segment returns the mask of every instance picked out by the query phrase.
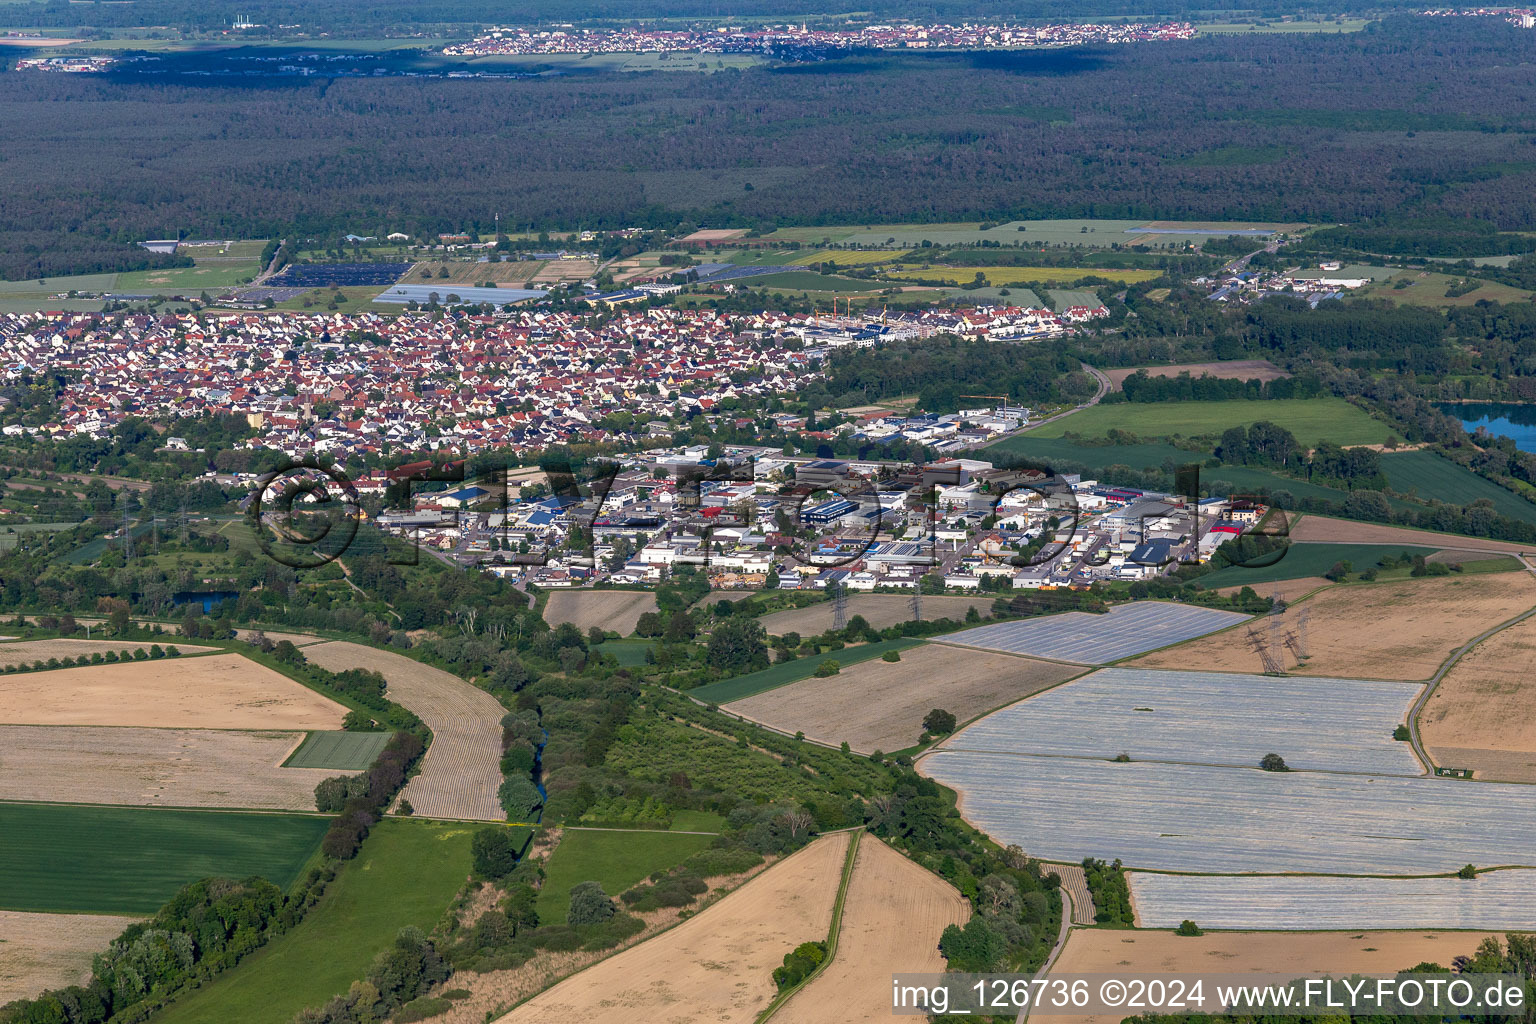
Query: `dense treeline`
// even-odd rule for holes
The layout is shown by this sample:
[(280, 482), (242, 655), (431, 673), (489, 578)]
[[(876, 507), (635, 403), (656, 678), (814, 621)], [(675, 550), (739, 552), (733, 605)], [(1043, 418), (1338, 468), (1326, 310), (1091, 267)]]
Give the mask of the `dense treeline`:
[[(301, 24), (306, 31), (375, 36), (390, 30), (418, 30), (424, 26), (473, 24), (534, 25), (543, 22), (589, 21), (627, 26), (642, 20), (692, 18), (745, 20), (825, 16), (825, 5), (812, 0), (521, 0), (509, 4), (494, 0), (389, 0), (364, 6), (339, 0), (253, 0), (247, 17), (264, 26)], [(990, 0), (876, 0), (860, 7), (876, 18), (986, 20), (1081, 19), (1108, 15), (1172, 17), (1197, 12), (1236, 10), (1246, 15), (1323, 11), (1332, 15), (1336, 5), (1316, 0), (1202, 0), (1198, 3), (1159, 4), (1154, 10), (1135, 0), (1094, 0), (1090, 3), (1043, 0), (1005, 4)], [(7, 15), (7, 24), (45, 27), (174, 25), (214, 31), (228, 27), (228, 15), (192, 0), (137, 0), (130, 9), (111, 3), (82, 3), (77, 0), (33, 0)], [(1392, 9), (1401, 6), (1388, 0), (1359, 0), (1352, 10)]]
[[(1306, 248), (1325, 251), (1354, 250), (1362, 253), (1415, 257), (1475, 257), (1536, 252), (1536, 236), (1498, 232), (1496, 225), (1483, 220), (1441, 217), (1407, 219), (1401, 222), (1385, 221), (1320, 229), (1307, 236), (1303, 243)], [(1498, 169), (1490, 167), (1486, 170), (1490, 177), (1498, 177)]]
[[(1065, 343), (1057, 342), (1028, 346), (988, 341), (966, 342), (954, 338), (944, 341), (907, 342), (868, 348), (843, 348), (832, 354), (827, 390), (844, 406), (917, 393), (919, 407), (930, 412), (954, 412), (961, 408), (987, 404), (974, 396), (985, 394), (1006, 395), (1016, 402), (1078, 401), (1091, 396), (1097, 388)], [(813, 393), (806, 400), (814, 403)]]
[(89, 983), (45, 992), (35, 999), (14, 1001), (0, 1008), (0, 1020), (7, 1024), (101, 1024), (109, 1019), (118, 1022), (142, 1020), (188, 985), (196, 985), (233, 965), (272, 936), (291, 928), (316, 901), (335, 871), (332, 867), (315, 868), (291, 895), (257, 876), (240, 881), (210, 877), (184, 886), (152, 919), (129, 926), (94, 963)]
[(1248, 400), (1315, 397), (1326, 393), (1318, 377), (1310, 373), (1267, 381), (1221, 378), (1205, 375), (1194, 379), (1187, 370), (1176, 377), (1153, 377), (1144, 370), (1139, 370), (1123, 380), (1121, 391), (1108, 394), (1104, 400), (1112, 404), (1115, 400), (1142, 403), (1180, 401), (1208, 401), (1242, 399)]
[[(744, 226), (1080, 216), (1350, 221), (1410, 212), (1473, 219), (1507, 230), (1536, 228), (1536, 170), (1530, 166), (1536, 117), (1508, 98), (1536, 91), (1536, 36), (1494, 20), (1407, 18), (1355, 34), (1215, 36), (1177, 43), (1043, 52), (866, 56), (777, 69), (499, 80), (406, 78), (310, 80), (0, 74), (0, 118), (9, 128), (0, 219), (0, 251), (18, 251), (42, 234), (89, 229), (118, 240), (172, 235), (279, 237), (493, 230), (493, 217), (532, 227), (676, 226), (681, 222)], [(1232, 147), (1263, 147), (1274, 156), (1235, 172), (1218, 157)], [(103, 137), (132, 138), (132, 144), (101, 146)]]

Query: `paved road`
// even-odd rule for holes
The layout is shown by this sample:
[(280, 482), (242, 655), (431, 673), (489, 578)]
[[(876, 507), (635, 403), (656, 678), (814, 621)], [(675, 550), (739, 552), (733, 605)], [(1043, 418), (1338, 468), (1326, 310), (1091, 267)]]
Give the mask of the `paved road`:
[(963, 446), (960, 450), (992, 446), (1005, 440), (1088, 408), (1099, 403), (1107, 393), (1111, 384), (1109, 378), (1101, 371), (1085, 363), (1081, 363), (1082, 369), (1094, 377), (1098, 384), (1098, 389), (1095, 395), (1082, 404), (1041, 420), (1031, 422), (1018, 429), (974, 444)]
[[(1074, 914), (1074, 906), (1071, 892), (1065, 885), (1058, 890), (1062, 900), (1061, 921), (1055, 945), (1035, 977), (1044, 978), (1048, 976), (1051, 969), (1066, 945), (1072, 925)], [(1026, 1007), (1016, 1016), (1016, 1024), (1023, 1024), (1029, 1019), (1029, 1011)]]
[(307, 660), (335, 672), (358, 667), (381, 672), (388, 682), (387, 696), (420, 717), (434, 734), (419, 774), (408, 782), (401, 795), (421, 817), (503, 821), (506, 817), (496, 797), (500, 783), (501, 719), (505, 711), (493, 697), (456, 676), (388, 651), (343, 641), (334, 641), (304, 648)]

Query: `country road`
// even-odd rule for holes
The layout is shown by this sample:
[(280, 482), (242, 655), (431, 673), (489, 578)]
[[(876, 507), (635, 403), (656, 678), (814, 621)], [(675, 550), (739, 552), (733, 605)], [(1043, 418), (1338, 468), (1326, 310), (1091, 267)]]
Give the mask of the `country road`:
[(1031, 422), (1016, 430), (966, 446), (960, 450), (966, 450), (991, 446), (1088, 408), (1098, 404), (1109, 391), (1112, 384), (1105, 373), (1083, 362), (1082, 369), (1094, 377), (1098, 384), (1098, 389), (1095, 395), (1084, 403), (1041, 420)]
[(380, 672), (388, 682), (387, 696), (420, 717), (433, 732), (433, 740), (422, 762), (420, 773), (408, 782), (400, 797), (409, 801), (416, 816), (439, 818), (502, 821), (507, 818), (499, 803), (502, 705), (487, 693), (456, 676), (395, 653), (345, 641), (333, 641), (304, 648), (308, 661), (332, 671), (361, 668)]

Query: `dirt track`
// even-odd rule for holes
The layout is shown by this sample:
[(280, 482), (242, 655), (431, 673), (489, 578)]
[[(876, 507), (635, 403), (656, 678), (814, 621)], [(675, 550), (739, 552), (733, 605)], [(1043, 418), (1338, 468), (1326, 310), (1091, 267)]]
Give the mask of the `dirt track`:
[(130, 917), (36, 913), (0, 911), (0, 1006), (15, 999), (35, 997), (45, 989), (84, 983), (89, 979), (93, 955), (106, 950), (110, 942), (138, 919)]
[(946, 963), (938, 951), (938, 938), (948, 924), (963, 924), (971, 917), (968, 903), (952, 886), (875, 838), (866, 836), (860, 842), (845, 903), (836, 956), (826, 970), (781, 1008), (772, 1018), (773, 1024), (854, 1024), (891, 1019), (890, 977), (895, 972), (943, 973)]
[(314, 810), (314, 786), (338, 772), (324, 769), (283, 768), (278, 766), (303, 738), (304, 733), (87, 727), (49, 727), (0, 725), (0, 795), (9, 800), (163, 806)]
[[(847, 832), (820, 838), (685, 922), (569, 978), (500, 1018), (499, 1024), (671, 1024), (699, 1021), (739, 1024), (752, 1021), (775, 995), (771, 972), (794, 947), (803, 942), (826, 939), (849, 840)], [(888, 995), (888, 979), (880, 991)]]
[(388, 682), (387, 696), (420, 717), (434, 734), (420, 773), (407, 783), (400, 797), (410, 802), (415, 814), (422, 816), (482, 820), (506, 820), (496, 796), (500, 784), (501, 720), (506, 711), (495, 698), (456, 676), (394, 653), (344, 641), (335, 641), (304, 648), (306, 659), (334, 672), (358, 667), (380, 672)]
[(949, 711), (961, 722), (1034, 693), (1081, 672), (1079, 668), (999, 654), (934, 645), (925, 645), (901, 651), (901, 662), (892, 664), (877, 658), (851, 666), (834, 677), (805, 679), (725, 705), (725, 710), (791, 733), (801, 730), (812, 739), (834, 744), (846, 741), (860, 753), (900, 750), (918, 743), (924, 716), (935, 707)]
[(233, 653), (22, 673), (0, 677), (0, 720), (9, 724), (134, 726), (160, 728), (290, 730), (339, 729), (347, 709), (286, 677)]
[(1467, 654), (1442, 680), (1420, 714), (1419, 725), (1422, 740), (1437, 763), (1446, 767), (1475, 769), (1477, 779), (1536, 783), (1536, 673), (1536, 617), (1494, 635)]

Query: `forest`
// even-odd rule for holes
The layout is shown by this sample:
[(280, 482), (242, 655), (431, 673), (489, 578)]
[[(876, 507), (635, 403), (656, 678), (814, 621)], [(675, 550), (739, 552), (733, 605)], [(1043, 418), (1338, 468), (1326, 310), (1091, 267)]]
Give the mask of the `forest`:
[[(814, 0), (519, 0), (509, 3), (487, 0), (388, 0), (364, 5), (346, 0), (256, 0), (241, 7), (251, 21), (266, 25), (297, 24), (338, 33), (377, 36), (387, 29), (406, 30), (428, 26), (476, 24), (531, 25), (552, 21), (627, 24), (646, 19), (758, 19), (823, 17), (828, 9)], [(1248, 15), (1320, 11), (1332, 13), (1336, 5), (1314, 0), (1207, 0), (1158, 4), (1154, 9), (1135, 0), (1094, 0), (1090, 3), (1042, 0), (1003, 4), (993, 0), (872, 0), (858, 9), (876, 18), (899, 17), (917, 20), (1079, 20), (1107, 15), (1172, 17), (1232, 10)], [(45, 27), (183, 25), (195, 29), (221, 29), (229, 23), (228, 11), (191, 0), (137, 0), (132, 4), (70, 0), (29, 0), (7, 15), (7, 24)], [(1351, 10), (1392, 10), (1401, 6), (1391, 0), (1357, 0)]]
[[(0, 73), (0, 120), (9, 142), (0, 156), (0, 276), (16, 279), (145, 259), (133, 243), (147, 237), (294, 237), (492, 229), (493, 220), (535, 228), (832, 224), (1072, 216), (1340, 222), (1433, 216), (1474, 220), (1502, 231), (1536, 229), (1536, 110), (1511, 98), (1536, 94), (1536, 35), (1493, 20), (1397, 18), (1353, 34), (1211, 36), (1180, 43), (1011, 53), (865, 55), (820, 63), (716, 72), (544, 77), (515, 80), (191, 77), (177, 74), (118, 76)], [(1235, 169), (1222, 158), (1235, 146), (1266, 157)]]

